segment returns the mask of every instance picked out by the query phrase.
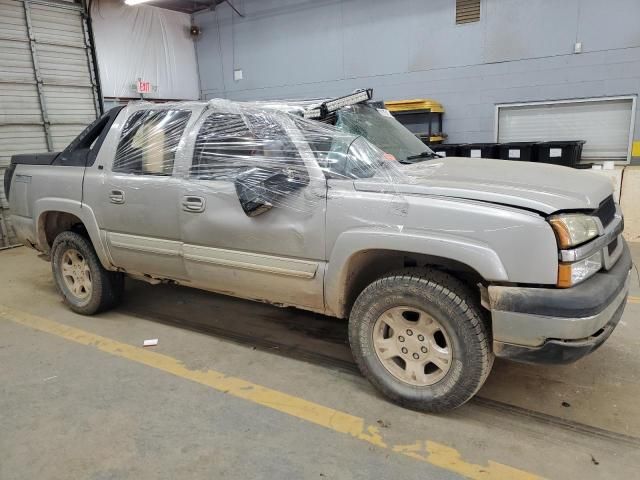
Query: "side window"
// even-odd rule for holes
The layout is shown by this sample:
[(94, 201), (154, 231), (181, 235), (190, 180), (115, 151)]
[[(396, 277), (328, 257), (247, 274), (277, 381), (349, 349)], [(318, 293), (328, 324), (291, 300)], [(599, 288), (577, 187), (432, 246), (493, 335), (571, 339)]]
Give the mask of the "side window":
[(260, 112), (249, 112), (242, 114), (216, 112), (207, 117), (196, 138), (191, 176), (202, 179), (213, 180), (235, 181), (241, 173), (251, 169), (260, 168), (263, 172), (273, 174), (286, 172), (289, 177), (308, 183), (308, 174), (297, 146), (280, 123), (276, 114)]
[(117, 149), (113, 167), (114, 172), (130, 173), (145, 175), (172, 175), (176, 151), (191, 113), (184, 110), (142, 110), (131, 115), (124, 126)]
[(299, 145), (291, 138), (284, 125), (294, 120), (290, 115), (278, 112), (252, 112), (246, 116), (249, 127), (262, 147), (262, 152), (258, 153), (260, 163), (255, 166), (274, 174), (282, 173), (299, 187), (309, 183), (309, 175), (300, 152)]
[(296, 118), (295, 123), (303, 134), (320, 167), (327, 177), (336, 177), (340, 178), (342, 170), (346, 161), (346, 154), (351, 143), (356, 137), (348, 133), (338, 132), (322, 123), (301, 118)]
[(226, 113), (213, 113), (206, 118), (196, 138), (193, 160), (191, 170), (191, 176), (211, 180), (233, 180), (237, 174), (256, 164), (253, 156), (260, 154), (261, 146), (249, 130), (241, 115)]
[(271, 167), (275, 169), (282, 168), (303, 167), (303, 162), (298, 147), (285, 130), (278, 119), (282, 114), (259, 112), (247, 114), (246, 117), (249, 127), (262, 147), (262, 162), (264, 167)]

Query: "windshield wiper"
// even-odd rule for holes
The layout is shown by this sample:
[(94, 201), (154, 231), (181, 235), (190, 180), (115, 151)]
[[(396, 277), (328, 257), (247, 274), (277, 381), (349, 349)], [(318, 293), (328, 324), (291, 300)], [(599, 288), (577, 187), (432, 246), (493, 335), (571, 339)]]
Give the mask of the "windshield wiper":
[(423, 158), (442, 158), (441, 156), (436, 153), (432, 151), (425, 151), (419, 154), (407, 156), (406, 159), (408, 161)]

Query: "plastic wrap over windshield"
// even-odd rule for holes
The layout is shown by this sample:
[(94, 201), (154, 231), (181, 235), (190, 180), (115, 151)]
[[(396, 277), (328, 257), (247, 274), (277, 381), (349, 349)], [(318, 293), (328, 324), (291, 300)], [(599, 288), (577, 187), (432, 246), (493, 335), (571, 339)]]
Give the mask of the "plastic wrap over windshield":
[(366, 138), (342, 132), (331, 126), (289, 113), (261, 107), (256, 104), (216, 100), (195, 108), (180, 103), (158, 106), (139, 104), (126, 120), (121, 133), (112, 171), (133, 174), (181, 177), (188, 182), (190, 191), (234, 196), (246, 215), (252, 217), (264, 214), (274, 208), (301, 211), (312, 211), (325, 205), (328, 182), (344, 181), (346, 186), (361, 181), (378, 183), (378, 192), (395, 194), (397, 185), (411, 183), (414, 178), (405, 173), (394, 157), (371, 144)]

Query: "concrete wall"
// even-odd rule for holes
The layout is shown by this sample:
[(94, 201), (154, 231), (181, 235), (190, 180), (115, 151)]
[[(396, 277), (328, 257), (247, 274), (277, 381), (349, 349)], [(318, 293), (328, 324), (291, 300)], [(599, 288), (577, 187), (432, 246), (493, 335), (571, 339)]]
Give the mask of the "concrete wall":
[[(246, 17), (240, 18), (224, 3), (213, 12), (195, 14), (194, 21), (203, 29), (196, 45), (202, 98), (262, 99), (317, 97), (342, 94), (358, 87), (374, 87), (377, 98), (393, 99), (429, 97), (439, 100), (446, 108), (445, 129), (451, 141), (494, 141), (495, 104), (501, 103), (637, 94), (640, 90), (640, 0), (482, 0), (481, 20), (476, 23), (455, 26), (455, 0), (235, 0), (234, 4)], [(640, 107), (637, 111), (635, 138), (640, 140)], [(233, 80), (233, 69), (242, 69), (244, 78), (238, 82)], [(573, 54), (575, 42), (582, 42), (583, 54)]]

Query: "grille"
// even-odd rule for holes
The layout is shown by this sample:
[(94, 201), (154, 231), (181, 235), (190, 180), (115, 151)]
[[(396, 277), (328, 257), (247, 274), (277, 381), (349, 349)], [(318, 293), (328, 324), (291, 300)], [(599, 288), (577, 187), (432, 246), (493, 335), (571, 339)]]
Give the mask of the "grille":
[(614, 220), (616, 209), (614, 201), (612, 196), (608, 196), (604, 201), (602, 201), (598, 208), (595, 212), (595, 214), (600, 220), (605, 228)]
[(608, 253), (610, 256), (614, 252), (618, 245), (618, 238), (616, 237), (613, 241), (609, 243), (608, 248)]

